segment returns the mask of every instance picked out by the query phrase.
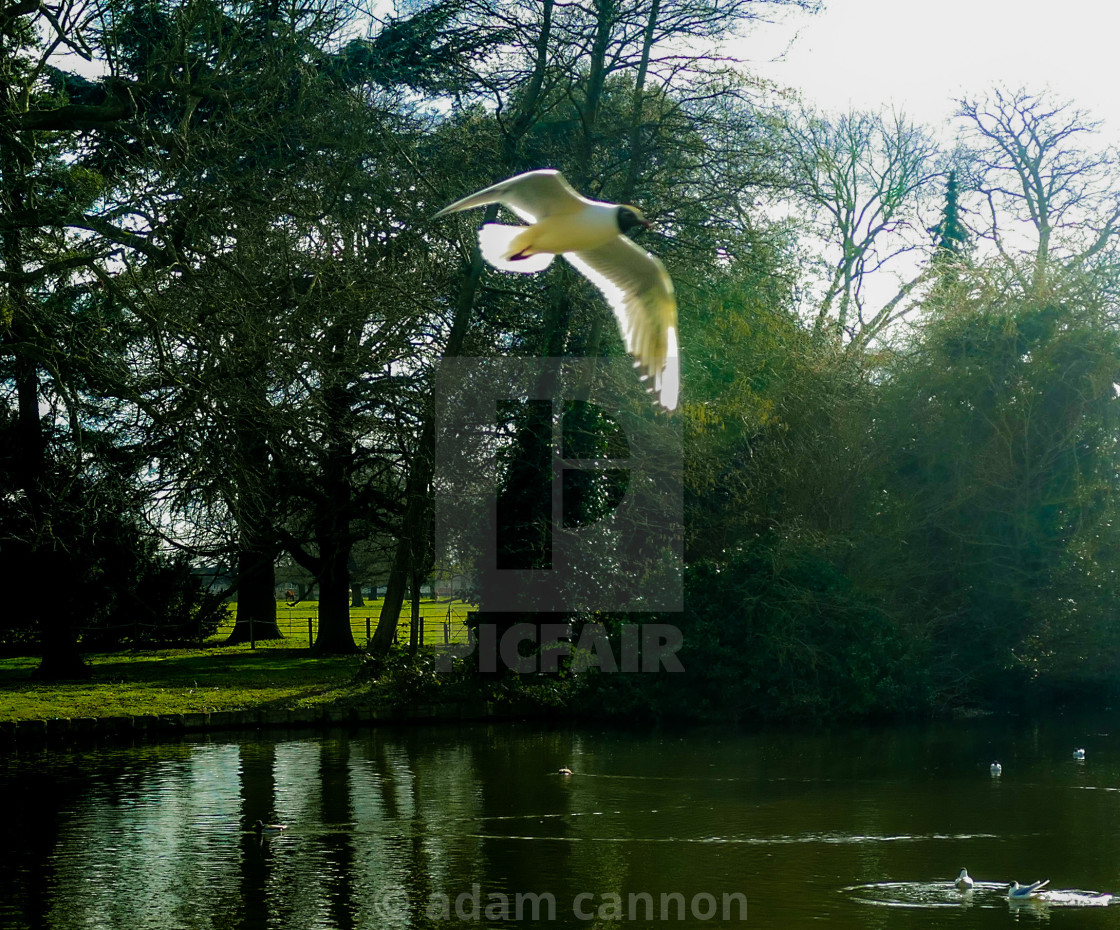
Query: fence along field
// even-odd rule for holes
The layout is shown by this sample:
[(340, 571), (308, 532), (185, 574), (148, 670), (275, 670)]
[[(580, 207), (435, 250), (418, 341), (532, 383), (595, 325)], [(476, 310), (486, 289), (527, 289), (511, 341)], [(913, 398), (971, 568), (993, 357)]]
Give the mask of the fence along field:
[[(423, 645), (435, 645), (469, 642), (466, 621), (468, 611), (475, 609), (472, 605), (458, 600), (421, 600), (421, 615), (423, 626)], [(285, 638), (281, 640), (258, 641), (260, 646), (281, 646), (287, 648), (312, 645), (318, 630), (318, 602), (308, 600), (292, 605), (285, 601), (277, 601), (277, 623)], [(363, 606), (350, 608), (351, 628), (355, 642), (363, 647), (376, 630), (383, 600), (371, 600)], [(237, 606), (236, 602), (230, 602), (231, 617), (208, 639), (208, 643), (220, 642), (228, 636), (234, 625)], [(406, 602), (397, 627), (397, 642), (407, 644), (411, 625), (410, 609)]]

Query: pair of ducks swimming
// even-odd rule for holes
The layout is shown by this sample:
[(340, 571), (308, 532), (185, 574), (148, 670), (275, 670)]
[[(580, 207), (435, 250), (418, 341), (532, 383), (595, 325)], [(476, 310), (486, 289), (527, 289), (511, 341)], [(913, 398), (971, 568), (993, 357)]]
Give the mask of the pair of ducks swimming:
[[(1051, 881), (1047, 880), (1037, 881), (1029, 885), (1021, 885), (1015, 880), (1008, 888), (1008, 897), (1013, 900), (1026, 900), (1037, 896), (1042, 889)], [(975, 883), (968, 873), (963, 867), (955, 883), (956, 887), (963, 891), (971, 891)]]

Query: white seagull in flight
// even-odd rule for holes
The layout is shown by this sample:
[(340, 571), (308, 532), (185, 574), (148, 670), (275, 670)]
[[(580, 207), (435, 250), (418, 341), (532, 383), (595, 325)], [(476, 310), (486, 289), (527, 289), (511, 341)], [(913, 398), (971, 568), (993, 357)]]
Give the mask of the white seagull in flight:
[(517, 175), (459, 200), (439, 211), (434, 217), (500, 202), (530, 226), (513, 226), (485, 223), (477, 234), (483, 257), (494, 267), (508, 271), (530, 273), (544, 270), (559, 253), (602, 292), (615, 314), (628, 352), (633, 356), (644, 377), (652, 379), (654, 392), (667, 411), (677, 408), (679, 387), (679, 354), (677, 336), (677, 310), (672, 282), (662, 263), (623, 234), (630, 229), (650, 224), (636, 207), (589, 200), (575, 191), (557, 169), (540, 169)]

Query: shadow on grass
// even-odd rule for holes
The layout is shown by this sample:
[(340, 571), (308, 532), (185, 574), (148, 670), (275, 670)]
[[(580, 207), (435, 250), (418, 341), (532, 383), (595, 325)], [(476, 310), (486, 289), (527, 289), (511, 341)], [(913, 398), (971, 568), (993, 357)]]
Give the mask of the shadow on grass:
[(314, 703), (349, 694), (360, 659), (359, 655), (314, 657), (306, 649), (257, 649), (226, 648), (125, 653), (100, 653), (85, 656), (95, 674), (90, 681), (50, 683), (37, 682), (30, 677), (39, 660), (25, 657), (0, 659), (0, 719), (47, 718), (57, 716), (101, 716), (201, 712), (237, 709), (262, 709), (290, 707), (302, 702)]

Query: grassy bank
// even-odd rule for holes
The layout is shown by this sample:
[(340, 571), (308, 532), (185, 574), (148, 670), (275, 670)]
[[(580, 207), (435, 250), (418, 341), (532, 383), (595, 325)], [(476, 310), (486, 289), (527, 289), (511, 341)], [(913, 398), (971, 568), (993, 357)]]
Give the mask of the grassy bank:
[(94, 654), (85, 656), (93, 671), (93, 680), (82, 682), (39, 683), (31, 677), (38, 660), (30, 658), (0, 658), (0, 722), (78, 718), (131, 717), (263, 710), (385, 708), (401, 711), (438, 704), (479, 706), (483, 704), (552, 710), (568, 704), (573, 682), (564, 683), (548, 678), (512, 676), (496, 681), (480, 680), (463, 671), (449, 675), (436, 673), (436, 654), (430, 649), (410, 658), (403, 649), (395, 651), (381, 664), (378, 676), (355, 676), (363, 662), (362, 655), (317, 658), (304, 649), (285, 648), (282, 644), (264, 648), (233, 647)]
[(286, 648), (280, 643), (267, 648), (229, 647), (218, 649), (183, 649), (86, 655), (94, 676), (87, 682), (38, 683), (30, 677), (39, 659), (21, 657), (0, 659), (0, 721), (8, 720), (190, 713), (305, 706), (348, 699), (355, 689), (351, 683), (361, 657), (355, 656), (313, 658), (307, 650)]
[[(70, 717), (101, 717), (195, 713), (272, 708), (292, 708), (365, 699), (367, 691), (352, 684), (361, 656), (313, 657), (307, 649), (318, 633), (318, 602), (303, 601), (293, 605), (277, 602), (278, 624), (285, 638), (229, 647), (221, 645), (234, 625), (232, 619), (207, 640), (203, 648), (123, 651), (85, 654), (94, 676), (87, 682), (39, 683), (31, 677), (40, 660), (33, 656), (0, 658), (0, 721)], [(461, 602), (428, 601), (421, 604), (425, 643), (433, 645), (466, 641), (465, 617), (469, 606)], [(367, 643), (367, 632), (375, 629), (381, 606), (380, 599), (351, 610), (351, 625), (356, 643), (361, 647)], [(399, 626), (398, 637), (407, 643), (409, 629), (407, 612)]]
[[(445, 702), (525, 702), (554, 707), (560, 700), (556, 682), (512, 679), (496, 683), (475, 680), (471, 675), (437, 675), (434, 651), (426, 649), (412, 659), (401, 650), (379, 665), (379, 675), (354, 679), (363, 661), (362, 655), (317, 657), (308, 650), (310, 624), (312, 641), (317, 632), (317, 603), (305, 602), (294, 606), (278, 604), (279, 626), (285, 638), (235, 646), (222, 645), (232, 626), (232, 620), (200, 647), (88, 653), (84, 657), (92, 672), (91, 680), (43, 683), (32, 678), (40, 658), (31, 656), (0, 658), (0, 722), (62, 718), (197, 714), (238, 711), (360, 706), (398, 707)], [(425, 644), (430, 646), (466, 642), (465, 616), (468, 604), (427, 601), (423, 606)], [(381, 606), (379, 602), (350, 610), (355, 642), (364, 647), (367, 621), (373, 629)], [(399, 626), (399, 641), (408, 642), (408, 623)]]

